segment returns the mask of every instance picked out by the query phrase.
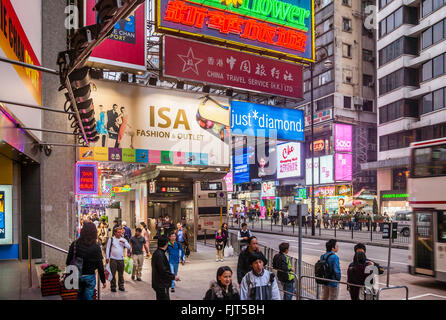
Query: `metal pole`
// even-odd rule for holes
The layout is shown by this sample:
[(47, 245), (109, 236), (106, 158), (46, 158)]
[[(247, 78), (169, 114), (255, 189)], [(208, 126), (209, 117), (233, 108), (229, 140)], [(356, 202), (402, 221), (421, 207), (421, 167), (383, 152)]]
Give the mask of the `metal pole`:
[(0, 61), (3, 62), (12, 64), (27, 68), (32, 69), (43, 72), (50, 73), (55, 75), (59, 75), (59, 72), (55, 70), (39, 66), (37, 66), (29, 64), (19, 61), (6, 58), (0, 57)]
[(24, 107), (28, 108), (37, 109), (59, 113), (68, 114), (75, 114), (74, 112), (54, 109), (54, 108), (45, 107), (32, 105), (31, 104), (21, 103), (10, 101), (4, 100), (0, 100), (0, 103), (9, 104)]
[(28, 278), (29, 288), (32, 288), (32, 274), (31, 270), (32, 264), (32, 255), (31, 240), (29, 236), (28, 237)]
[(298, 300), (300, 300), (301, 296), (301, 286), (302, 266), (302, 208), (303, 207), (299, 206), (299, 230), (298, 249), (298, 255), (299, 253), (298, 260), (298, 280), (299, 278), (298, 287)]
[(206, 229), (204, 229), (204, 245), (206, 245), (206, 240), (207, 236)]
[(222, 226), (222, 207), (220, 204), (220, 226)]
[(311, 100), (310, 104), (311, 108), (311, 113), (310, 117), (311, 121), (311, 144), (310, 144), (312, 163), (312, 172), (311, 195), (311, 203), (312, 207), (311, 211), (312, 217), (312, 223), (311, 228), (312, 228), (311, 232), (312, 236), (315, 236), (315, 209), (314, 186), (314, 145), (313, 147), (314, 139), (314, 94), (313, 73), (314, 65), (312, 62), (310, 65), (310, 72), (311, 94)]
[(393, 232), (393, 222), (390, 223), (389, 238), (389, 245), (388, 258), (388, 262), (387, 277), (386, 286), (389, 287), (390, 281), (390, 271), (391, 253), (392, 244)]

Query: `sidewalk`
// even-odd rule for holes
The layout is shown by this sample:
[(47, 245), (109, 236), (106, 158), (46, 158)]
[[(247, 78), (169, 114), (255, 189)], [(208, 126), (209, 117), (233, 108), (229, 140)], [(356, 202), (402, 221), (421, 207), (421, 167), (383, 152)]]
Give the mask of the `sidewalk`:
[[(336, 239), (343, 242), (356, 243), (361, 242), (367, 245), (384, 247), (388, 247), (388, 240), (382, 239), (382, 232), (373, 232), (371, 241), (371, 232), (365, 231), (354, 231), (352, 240), (352, 232), (349, 230), (336, 229), (336, 236), (334, 229), (323, 229), (316, 228), (315, 236), (311, 236), (311, 228), (302, 227), (302, 237), (304, 238), (322, 240)], [(282, 226), (279, 224), (271, 226), (271, 220), (259, 221), (254, 221), (254, 229), (253, 227), (253, 223), (247, 221), (248, 229), (254, 232), (281, 235), (295, 236), (297, 237), (299, 233), (297, 225), (293, 228), (291, 225), (283, 226), (283, 232), (282, 230)], [(408, 249), (409, 245), (409, 237), (404, 237), (399, 234), (397, 239), (395, 239), (392, 245), (393, 248), (404, 249)], [(239, 226), (231, 221), (229, 221), (229, 229), (234, 230), (239, 230)]]

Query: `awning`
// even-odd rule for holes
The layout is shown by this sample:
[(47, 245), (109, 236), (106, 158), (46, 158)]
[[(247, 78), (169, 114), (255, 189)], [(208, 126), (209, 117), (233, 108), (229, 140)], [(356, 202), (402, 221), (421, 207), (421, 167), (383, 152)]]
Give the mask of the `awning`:
[(368, 170), (376, 170), (382, 168), (390, 168), (401, 167), (405, 167), (409, 165), (409, 157), (401, 157), (403, 158), (399, 158), (382, 160), (374, 162), (370, 162), (361, 164), (361, 170), (367, 171)]

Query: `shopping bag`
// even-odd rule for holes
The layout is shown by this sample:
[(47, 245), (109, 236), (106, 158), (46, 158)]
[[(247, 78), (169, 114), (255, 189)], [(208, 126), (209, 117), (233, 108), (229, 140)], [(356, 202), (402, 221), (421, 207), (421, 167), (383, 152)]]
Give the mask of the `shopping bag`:
[(125, 266), (125, 272), (129, 273), (127, 274), (132, 274), (133, 270), (133, 265), (134, 261), (130, 257), (126, 257), (124, 260)]
[(225, 248), (224, 252), (224, 256), (225, 258), (230, 257), (232, 257), (234, 254), (234, 250), (232, 246), (227, 246), (229, 247)]
[(111, 281), (113, 278), (112, 272), (111, 271), (110, 264), (106, 264), (104, 272), (105, 273), (105, 277), (107, 281)]

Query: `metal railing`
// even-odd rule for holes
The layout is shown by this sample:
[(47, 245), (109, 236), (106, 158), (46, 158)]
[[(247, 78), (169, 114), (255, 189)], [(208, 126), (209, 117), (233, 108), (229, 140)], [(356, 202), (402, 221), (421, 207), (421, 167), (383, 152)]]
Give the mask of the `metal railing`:
[[(316, 225), (316, 236), (336, 239), (341, 240), (354, 240), (364, 242), (379, 243), (388, 244), (388, 240), (382, 239), (382, 228), (380, 223), (353, 222), (353, 221), (348, 222), (338, 221), (335, 223), (330, 223), (324, 224), (324, 221), (319, 221)], [(237, 218), (233, 216), (228, 219), (231, 228), (239, 228), (242, 222), (246, 222), (251, 231), (258, 231), (275, 232), (287, 235), (299, 235), (297, 219), (294, 223), (288, 217), (288, 223), (284, 224), (281, 218), (266, 217), (266, 219), (261, 219), (254, 217), (251, 219), (246, 217), (242, 218)], [(392, 243), (405, 246), (409, 244), (410, 238), (405, 236), (399, 231), (397, 238), (392, 240)], [(307, 237), (311, 237), (311, 222), (303, 221), (302, 230), (302, 234)]]
[(392, 286), (390, 287), (384, 287), (379, 289), (377, 293), (377, 300), (379, 300), (380, 295), (382, 291), (392, 290), (399, 289), (405, 289), (406, 291), (406, 299), (404, 300), (409, 300), (409, 288), (406, 286)]
[[(68, 255), (68, 251), (51, 244), (43, 241), (34, 237), (28, 235), (28, 280), (29, 288), (32, 288), (32, 248), (31, 244), (33, 240), (34, 241), (48, 247)], [(100, 281), (99, 274), (97, 274), (97, 299), (100, 300)]]

